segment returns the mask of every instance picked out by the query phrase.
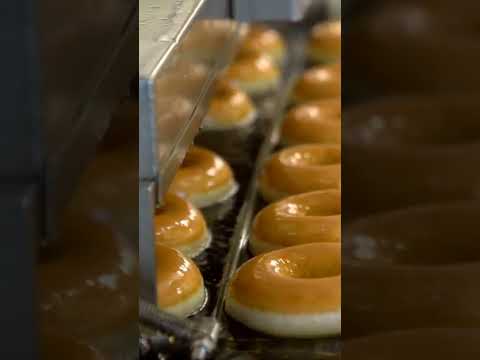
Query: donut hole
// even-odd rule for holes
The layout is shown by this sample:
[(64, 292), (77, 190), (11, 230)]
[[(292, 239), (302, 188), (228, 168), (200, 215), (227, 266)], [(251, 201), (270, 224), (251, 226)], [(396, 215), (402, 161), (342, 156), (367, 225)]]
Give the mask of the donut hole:
[(295, 259), (281, 258), (270, 260), (269, 266), (273, 269), (273, 271), (282, 275), (298, 279), (318, 279), (337, 276), (340, 275), (341, 270), (340, 263), (332, 260), (329, 264), (322, 263), (322, 264), (313, 261), (304, 257), (299, 257)]
[(371, 263), (407, 266), (443, 266), (480, 263), (480, 230), (478, 226), (478, 215), (480, 208), (476, 205), (476, 211), (459, 208), (455, 211), (451, 209), (439, 209), (397, 212), (361, 221), (346, 231), (343, 250), (346, 259)]

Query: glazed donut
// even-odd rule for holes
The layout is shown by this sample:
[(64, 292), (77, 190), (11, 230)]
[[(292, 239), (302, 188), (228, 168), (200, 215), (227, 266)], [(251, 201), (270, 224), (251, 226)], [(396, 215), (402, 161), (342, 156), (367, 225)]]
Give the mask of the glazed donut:
[(201, 273), (195, 263), (184, 256), (177, 250), (161, 245), (156, 245), (157, 275), (157, 296), (159, 308), (166, 312), (182, 317), (186, 317), (191, 315), (197, 311), (204, 305), (206, 298), (206, 291)]
[(191, 258), (196, 256), (209, 246), (211, 239), (205, 220), (201, 212), (186, 200), (175, 194), (167, 193), (165, 196), (164, 207), (156, 209), (155, 218), (155, 230), (156, 244), (162, 245), (174, 248), (180, 251), (186, 256)]
[(235, 83), (240, 89), (253, 96), (262, 95), (271, 91), (279, 85), (281, 76), (278, 66), (267, 56), (262, 54), (254, 55), (249, 55), (239, 54), (232, 64), (227, 69), (224, 75), (226, 79)]
[(476, 200), (415, 207), (369, 216), (353, 222), (347, 226), (342, 235), (342, 273), (348, 281), (344, 282), (342, 304), (342, 309), (344, 316), (344, 336), (362, 336), (375, 333), (401, 329), (428, 327), (480, 327), (480, 314), (477, 307), (480, 302), (480, 288), (477, 283), (480, 273), (480, 229), (478, 225), (478, 215), (480, 211), (480, 203)]
[(325, 190), (295, 195), (269, 205), (260, 211), (255, 218), (249, 242), (249, 249), (255, 255), (285, 247), (303, 244), (321, 242), (339, 242), (341, 231), (341, 195), (339, 190)]
[(341, 21), (330, 21), (328, 22), (324, 22), (318, 23), (312, 28), (309, 41), (307, 47), (307, 51), (309, 60), (314, 63), (325, 63), (338, 62), (341, 57)]
[(230, 129), (249, 126), (255, 121), (257, 114), (255, 106), (248, 95), (237, 87), (232, 83), (225, 80), (221, 80), (216, 83), (215, 92), (209, 104), (208, 113), (204, 122), (205, 129), (219, 130), (226, 129)]
[(196, 146), (192, 146), (187, 153), (170, 186), (170, 191), (182, 195), (190, 201), (197, 207), (202, 208), (221, 202), (231, 197), (236, 193), (238, 186), (233, 176), (233, 173), (229, 165), (218, 155), (206, 149)]
[(309, 144), (290, 147), (275, 153), (266, 163), (259, 179), (259, 188), (263, 197), (267, 201), (275, 201), (287, 196), (316, 190), (339, 189), (341, 185), (340, 175), (341, 171), (341, 151), (339, 145), (331, 145)]
[(39, 291), (40, 325), (46, 332), (61, 333), (77, 337), (110, 335), (131, 324), (138, 318), (137, 261), (134, 251), (124, 238), (114, 230), (112, 226), (101, 221), (96, 213), (90, 214), (69, 210), (60, 233), (59, 241), (49, 248), (40, 248), (39, 279)]
[(341, 117), (340, 101), (336, 99), (329, 99), (295, 106), (295, 107), (288, 111), (283, 121), (281, 133), (281, 142), (285, 145), (295, 145), (313, 143), (322, 143), (326, 144), (331, 143), (337, 144), (341, 143)]
[(285, 248), (264, 254), (251, 259), (241, 266), (231, 283), (226, 301), (226, 310), (228, 314), (245, 325), (255, 330), (280, 337), (307, 338), (340, 334), (341, 325), (341, 258), (340, 243), (314, 243)]
[(328, 65), (316, 66), (306, 70), (296, 82), (292, 90), (291, 101), (294, 103), (302, 103), (317, 100), (332, 98), (339, 98), (341, 94), (341, 67), (339, 63)]
[(413, 360), (435, 359), (439, 360), (462, 359), (476, 359), (480, 358), (480, 350), (478, 346), (480, 339), (480, 329), (413, 329), (415, 330), (398, 331), (382, 334), (378, 334), (351, 340), (343, 341), (342, 354), (342, 359), (351, 360), (402, 360), (406, 359)]
[(240, 45), (239, 53), (251, 55), (252, 54), (258, 55), (259, 54), (264, 54), (270, 57), (274, 61), (279, 64), (283, 63), (285, 59), (286, 47), (284, 40), (278, 31), (259, 24), (249, 25)]
[(48, 334), (41, 334), (40, 343), (40, 352), (41, 354), (40, 359), (51, 360), (63, 360), (67, 359), (72, 360), (106, 360), (105, 356), (92, 346), (76, 339), (68, 337)]

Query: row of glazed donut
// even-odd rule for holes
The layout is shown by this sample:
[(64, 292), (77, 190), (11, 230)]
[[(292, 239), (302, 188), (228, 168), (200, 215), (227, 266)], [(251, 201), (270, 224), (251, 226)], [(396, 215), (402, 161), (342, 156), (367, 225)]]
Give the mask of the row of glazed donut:
[[(156, 241), (156, 252), (158, 264), (157, 275), (158, 305), (165, 311), (184, 317), (189, 316), (201, 307), (205, 300), (206, 292), (201, 271), (191, 259), (202, 253), (210, 244), (212, 237), (201, 210), (226, 201), (233, 196), (238, 187), (231, 168), (225, 160), (215, 153), (202, 147), (192, 146), (189, 150), (173, 181), (165, 198), (165, 206), (157, 210), (155, 217)], [(239, 56), (216, 81), (214, 91), (204, 123), (204, 131), (229, 131), (238, 132), (251, 126), (257, 118), (257, 110), (250, 96), (257, 93), (259, 88), (268, 89), (278, 83), (280, 75), (276, 61), (282, 61), (285, 50), (285, 45), (280, 35), (275, 31), (259, 25), (245, 25), (243, 30)], [(253, 74), (254, 84), (240, 80), (245, 73)], [(271, 79), (264, 81), (265, 76), (267, 80), (271, 74)]]
[[(262, 197), (271, 204), (262, 209), (255, 217), (249, 240), (249, 248), (254, 257), (242, 265), (231, 282), (226, 303), (226, 313), (252, 329), (276, 336), (306, 338), (340, 334), (341, 281), (340, 226), (341, 201), (340, 190), (340, 139), (341, 135), (340, 104), (340, 23), (320, 23), (314, 27), (308, 49), (311, 59), (334, 63), (317, 65), (305, 71), (295, 83), (290, 99), (294, 107), (285, 115), (282, 126), (281, 144), (288, 147), (274, 154), (266, 161), (258, 182)], [(339, 51), (328, 52), (332, 47)]]
[(156, 210), (155, 219), (156, 254), (157, 262), (157, 290), (159, 307), (168, 312), (184, 317), (188, 316), (197, 311), (204, 304), (206, 295), (202, 274), (192, 259), (202, 253), (210, 244), (212, 237), (201, 209), (205, 209), (228, 200), (236, 193), (238, 187), (231, 168), (225, 160), (218, 155), (204, 148), (192, 146), (187, 153), (183, 162), (177, 172), (165, 197), (164, 206)]

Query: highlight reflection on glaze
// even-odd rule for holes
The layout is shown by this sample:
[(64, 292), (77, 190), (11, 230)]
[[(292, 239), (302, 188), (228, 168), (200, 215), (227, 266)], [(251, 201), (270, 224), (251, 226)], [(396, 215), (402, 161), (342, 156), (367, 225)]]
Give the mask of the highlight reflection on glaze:
[(340, 146), (336, 145), (329, 145), (311, 144), (291, 147), (274, 154), (266, 164), (262, 176), (265, 185), (274, 188), (276, 191), (288, 194), (295, 194), (318, 190), (331, 189), (339, 188), (340, 184), (340, 171), (341, 153)]
[(157, 293), (158, 303), (161, 308), (175, 305), (183, 301), (196, 292), (203, 285), (203, 281), (200, 272), (194, 263), (185, 257), (179, 252), (173, 249), (163, 246), (157, 245), (156, 249), (157, 267)]
[(307, 193), (289, 197), (281, 201), (271, 204), (260, 211), (255, 218), (252, 229), (252, 235), (255, 239), (276, 247), (291, 246), (315, 242), (339, 242), (341, 230), (341, 193), (337, 190), (327, 190)]
[(276, 311), (286, 313), (312, 313), (321, 311), (334, 311), (340, 309), (341, 285), (341, 273), (340, 245), (336, 243), (318, 243), (296, 246), (274, 251), (251, 259), (240, 268), (231, 285), (231, 293), (235, 300), (242, 304), (259, 310)]
[(172, 247), (194, 241), (198, 241), (206, 233), (206, 223), (200, 211), (194, 207), (188, 202), (175, 194), (167, 193), (165, 197), (165, 203), (163, 209), (158, 209), (155, 215), (155, 234), (157, 243)]
[(192, 146), (186, 155), (184, 162), (177, 172), (170, 187), (170, 191), (183, 194), (190, 196), (196, 193), (205, 193), (219, 187), (226, 185), (233, 180), (233, 175), (231, 170), (224, 160), (214, 153), (208, 150), (196, 146)]

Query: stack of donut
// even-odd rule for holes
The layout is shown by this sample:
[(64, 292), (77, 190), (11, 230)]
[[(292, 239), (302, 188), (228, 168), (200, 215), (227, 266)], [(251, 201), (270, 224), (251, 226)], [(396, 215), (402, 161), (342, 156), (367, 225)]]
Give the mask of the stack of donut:
[(281, 144), (285, 148), (274, 154), (266, 162), (258, 180), (259, 190), (264, 200), (271, 203), (259, 212), (254, 219), (249, 241), (249, 250), (254, 257), (241, 266), (230, 284), (226, 302), (226, 311), (234, 319), (255, 330), (274, 336), (300, 338), (310, 338), (340, 334), (341, 324), (341, 256), (340, 252), (341, 224), (341, 180), (340, 176), (341, 162), (340, 140), (341, 134), (340, 75), (340, 23), (329, 22), (316, 25), (312, 30), (308, 48), (309, 61), (315, 65), (309, 69), (296, 81), (291, 97), (293, 106), (284, 117), (282, 128)]

